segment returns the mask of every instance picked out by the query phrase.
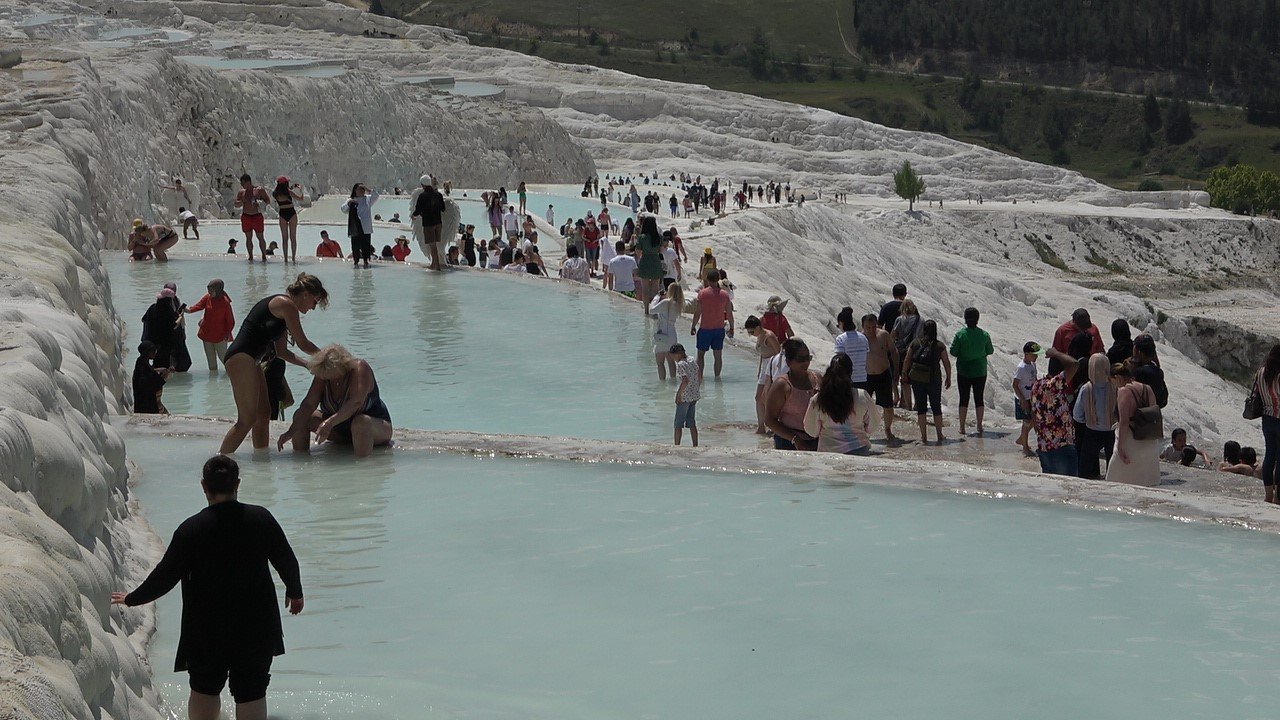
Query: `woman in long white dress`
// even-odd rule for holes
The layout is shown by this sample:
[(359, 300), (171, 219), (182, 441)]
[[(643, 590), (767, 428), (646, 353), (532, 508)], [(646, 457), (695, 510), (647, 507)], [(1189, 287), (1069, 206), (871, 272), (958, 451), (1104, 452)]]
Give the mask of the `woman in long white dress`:
[(1150, 439), (1138, 440), (1133, 437), (1131, 421), (1139, 409), (1157, 405), (1155, 395), (1149, 386), (1133, 380), (1130, 363), (1114, 365), (1112, 373), (1117, 387), (1117, 409), (1118, 417), (1115, 452), (1108, 466), (1105, 480), (1145, 486), (1157, 486), (1160, 481), (1159, 460), (1160, 446), (1163, 439), (1160, 432)]

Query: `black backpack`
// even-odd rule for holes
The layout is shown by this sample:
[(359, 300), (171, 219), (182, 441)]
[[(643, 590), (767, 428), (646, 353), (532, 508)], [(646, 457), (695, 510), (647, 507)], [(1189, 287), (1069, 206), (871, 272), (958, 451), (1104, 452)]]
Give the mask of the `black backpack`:
[(927, 341), (922, 338), (917, 341), (917, 347), (911, 357), (912, 363), (908, 379), (915, 382), (928, 382), (932, 379), (936, 354), (937, 341)]
[(921, 365), (931, 367), (934, 361), (935, 348), (936, 342), (926, 342), (922, 339), (919, 343), (912, 359), (914, 365)]

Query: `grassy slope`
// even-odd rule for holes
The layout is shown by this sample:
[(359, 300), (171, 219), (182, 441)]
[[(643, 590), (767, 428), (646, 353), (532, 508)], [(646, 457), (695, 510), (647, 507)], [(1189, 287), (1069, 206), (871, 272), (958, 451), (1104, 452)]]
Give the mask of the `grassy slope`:
[[(959, 104), (961, 82), (941, 78), (874, 72), (856, 81), (835, 20), (838, 8), (847, 29), (848, 4), (835, 0), (814, 0), (789, 9), (774, 3), (745, 3), (738, 0), (709, 0), (699, 3), (664, 3), (582, 2), (583, 36), (593, 29), (611, 46), (605, 56), (598, 46), (577, 45), (577, 0), (436, 0), (410, 19), (472, 31), (472, 41), (538, 54), (552, 60), (593, 64), (656, 78), (695, 83), (818, 107), (894, 127), (938, 132), (1032, 160), (1062, 165), (1114, 186), (1131, 189), (1147, 178), (1159, 180), (1169, 189), (1200, 185), (1212, 168), (1233, 159), (1280, 172), (1280, 129), (1247, 125), (1241, 110), (1195, 106), (1196, 138), (1180, 146), (1168, 146), (1159, 131), (1152, 134), (1155, 143), (1146, 150), (1138, 149), (1142, 115), (1139, 99), (985, 84), (982, 92), (1005, 110), (1000, 132), (974, 127), (974, 115)], [(840, 79), (831, 78), (824, 62), (816, 62), (807, 80), (759, 81), (731, 58), (758, 26), (771, 38), (775, 55), (785, 62), (798, 50), (813, 59), (835, 58)], [(1044, 116), (1051, 105), (1068, 118), (1065, 142), (1057, 158), (1043, 140)], [(420, 7), (418, 0), (382, 0), (393, 13)], [(717, 40), (726, 54), (710, 52)], [(689, 42), (690, 29), (697, 29), (697, 42)]]
[[(551, 34), (574, 36), (580, 19), (585, 34), (590, 28), (627, 46), (684, 39), (692, 29), (698, 30), (699, 42), (709, 48), (716, 40), (727, 46), (749, 39), (753, 28), (763, 28), (781, 54), (788, 57), (798, 48), (811, 55), (847, 58), (836, 23), (837, 9), (851, 39), (851, 7), (848, 0), (811, 0), (788, 7), (782, 2), (745, 2), (741, 0), (700, 0), (696, 2), (635, 2), (626, 0), (436, 0), (409, 20), (479, 31), (489, 31), (495, 23), (530, 26)], [(420, 7), (420, 0), (382, 0), (385, 7), (394, 15)]]

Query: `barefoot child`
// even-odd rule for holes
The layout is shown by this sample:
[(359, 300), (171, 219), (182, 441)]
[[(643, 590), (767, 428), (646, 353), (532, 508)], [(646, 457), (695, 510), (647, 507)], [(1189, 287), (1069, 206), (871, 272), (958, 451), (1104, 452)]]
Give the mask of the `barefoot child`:
[(1034, 451), (1029, 447), (1029, 432), (1032, 426), (1031, 403), (1031, 388), (1037, 377), (1036, 361), (1043, 350), (1036, 342), (1027, 342), (1024, 346), (1024, 357), (1017, 367), (1012, 383), (1012, 387), (1015, 394), (1015, 419), (1020, 420), (1022, 424), (1021, 433), (1016, 443), (1023, 448), (1023, 452), (1028, 456), (1034, 455)]
[(675, 373), (679, 383), (674, 399), (676, 404), (674, 436), (675, 445), (681, 445), (683, 429), (688, 427), (693, 446), (698, 446), (698, 435), (695, 418), (696, 402), (700, 399), (701, 371), (696, 361), (690, 360), (683, 346), (677, 343), (671, 346), (667, 355), (677, 363)]

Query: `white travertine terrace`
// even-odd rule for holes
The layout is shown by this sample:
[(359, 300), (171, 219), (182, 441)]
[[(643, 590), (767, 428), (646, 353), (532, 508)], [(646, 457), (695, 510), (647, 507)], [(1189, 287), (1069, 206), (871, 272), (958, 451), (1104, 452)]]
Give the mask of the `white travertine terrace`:
[[(1232, 270), (1275, 267), (1277, 227), (1204, 208), (1203, 193), (1121, 194), (1067, 170), (1035, 164), (938, 136), (897, 130), (815, 109), (471, 46), (450, 30), (408, 25), (321, 0), (214, 2), (204, 0), (11, 0), (0, 5), (0, 388), (0, 708), (33, 718), (152, 718), (158, 702), (143, 650), (152, 619), (146, 611), (108, 612), (108, 593), (136, 581), (156, 556), (154, 539), (131, 501), (123, 442), (109, 421), (128, 407), (119, 331), (99, 253), (120, 246), (131, 217), (171, 218), (178, 199), (157, 186), (175, 176), (187, 181), (202, 216), (225, 214), (236, 176), (247, 170), (263, 178), (285, 173), (313, 188), (334, 189), (358, 180), (377, 186), (410, 185), (424, 169), (467, 188), (531, 182), (579, 182), (599, 167), (614, 172), (687, 172), (742, 181), (786, 180), (806, 192), (851, 192), (851, 205), (819, 203), (738, 214), (686, 234), (691, 250), (711, 243), (738, 285), (738, 306), (749, 312), (772, 293), (788, 296), (791, 321), (819, 354), (830, 351), (830, 322), (841, 305), (874, 308), (900, 280), (949, 337), (965, 305), (978, 305), (998, 347), (991, 369), (992, 424), (1012, 414), (1007, 388), (1017, 350), (1028, 338), (1044, 341), (1075, 306), (1087, 307), (1101, 326), (1121, 316), (1157, 333), (1173, 399), (1168, 415), (1210, 445), (1253, 431), (1238, 415), (1244, 391), (1204, 369), (1205, 352), (1188, 339), (1188, 323), (1178, 318), (1160, 324), (1147, 298), (1203, 279), (1229, 284)], [(294, 57), (346, 65), (351, 71), (330, 79), (199, 68), (176, 57), (198, 54), (232, 57)], [(905, 160), (910, 160), (949, 210), (907, 213), (890, 194), (889, 175)], [(501, 83), (503, 101), (455, 98), (393, 79), (427, 74)], [(134, 26), (157, 29), (157, 34), (115, 44), (97, 41), (105, 31)], [(1270, 508), (1258, 508), (1247, 523), (1274, 528)], [(1035, 477), (1022, 474), (1005, 485), (1027, 488)], [(1068, 271), (1046, 264), (1046, 248)], [(973, 469), (987, 479), (1003, 471)]]

